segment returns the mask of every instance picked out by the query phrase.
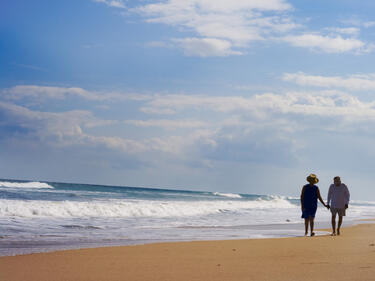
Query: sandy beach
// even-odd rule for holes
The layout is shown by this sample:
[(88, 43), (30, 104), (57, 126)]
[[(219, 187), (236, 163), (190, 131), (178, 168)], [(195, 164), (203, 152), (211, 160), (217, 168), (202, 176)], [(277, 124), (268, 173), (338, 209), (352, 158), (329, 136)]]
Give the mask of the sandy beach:
[(276, 239), (260, 239), (190, 242), (152, 244), (144, 245), (73, 250), (5, 257), (0, 257), (0, 280), (5, 281), (50, 281), (54, 280), (91, 281), (139, 280), (170, 281), (182, 280), (187, 281), (197, 280), (201, 281), (216, 280), (254, 280), (258, 281), (267, 280), (279, 281), (322, 280), (375, 280), (375, 224), (362, 224), (356, 226), (344, 228), (341, 236), (332, 237), (328, 236), (286, 238)]

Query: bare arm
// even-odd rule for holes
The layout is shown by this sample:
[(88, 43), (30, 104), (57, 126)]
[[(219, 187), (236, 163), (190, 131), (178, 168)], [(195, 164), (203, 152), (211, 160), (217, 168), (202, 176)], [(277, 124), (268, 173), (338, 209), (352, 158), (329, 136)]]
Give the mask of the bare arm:
[(305, 186), (303, 186), (300, 199), (301, 203), (301, 208), (303, 212), (304, 209), (304, 200)]
[(346, 198), (347, 199), (345, 207), (348, 208), (348, 206), (350, 198), (350, 193), (346, 185), (345, 184)]
[(350, 193), (346, 185), (345, 184), (347, 196), (347, 204), (349, 204), (350, 198)]
[(328, 208), (328, 205), (326, 205), (321, 197), (319, 188), (317, 188), (317, 193), (319, 201), (327, 208)]
[(327, 205), (329, 206), (331, 200), (332, 190), (332, 184), (329, 188), (328, 194), (327, 197)]

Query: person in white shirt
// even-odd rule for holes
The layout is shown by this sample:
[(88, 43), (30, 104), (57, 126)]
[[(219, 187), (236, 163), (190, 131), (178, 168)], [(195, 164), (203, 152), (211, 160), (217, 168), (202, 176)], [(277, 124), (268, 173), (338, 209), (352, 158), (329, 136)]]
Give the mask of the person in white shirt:
[(334, 184), (331, 184), (329, 188), (327, 200), (327, 204), (330, 208), (332, 215), (332, 236), (336, 236), (336, 216), (338, 213), (339, 219), (337, 229), (337, 235), (340, 235), (340, 230), (342, 223), (343, 218), (346, 214), (346, 210), (348, 207), (350, 198), (350, 194), (348, 189), (346, 185), (342, 183), (340, 177), (336, 176), (334, 179)]

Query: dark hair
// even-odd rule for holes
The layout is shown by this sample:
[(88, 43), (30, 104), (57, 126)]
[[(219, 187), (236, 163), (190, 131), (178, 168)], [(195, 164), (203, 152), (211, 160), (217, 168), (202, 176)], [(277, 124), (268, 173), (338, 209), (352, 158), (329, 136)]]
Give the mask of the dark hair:
[(339, 176), (335, 176), (334, 179), (335, 180), (340, 179), (340, 177)]

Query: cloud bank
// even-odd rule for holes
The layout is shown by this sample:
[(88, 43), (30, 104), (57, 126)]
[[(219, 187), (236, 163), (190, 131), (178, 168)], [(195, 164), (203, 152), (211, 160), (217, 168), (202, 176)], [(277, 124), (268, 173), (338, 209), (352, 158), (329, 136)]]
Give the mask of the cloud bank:
[[(15, 104), (23, 97), (38, 99), (40, 94), (47, 99), (68, 99), (78, 95), (82, 100), (102, 102), (106, 93), (96, 93), (92, 96), (89, 91), (77, 88), (44, 87), (33, 85), (23, 88), (19, 86), (3, 90), (8, 94), (14, 94), (13, 100), (8, 96), (6, 100), (0, 102), (0, 113), (3, 120), (0, 125), (3, 139), (17, 138), (35, 140), (50, 146), (83, 146), (104, 148), (145, 159), (151, 154), (157, 154), (186, 163), (198, 159), (207, 164), (207, 161), (258, 161), (267, 159), (273, 161), (289, 159), (289, 163), (296, 161), (298, 152), (305, 147), (304, 132), (317, 129), (328, 134), (356, 132), (369, 132), (375, 120), (375, 101), (362, 101), (352, 94), (331, 88), (344, 84), (344, 88), (355, 89), (366, 79), (370, 79), (371, 75), (365, 75), (360, 78), (350, 78), (311, 76), (302, 73), (284, 74), (284, 80), (302, 85), (323, 86), (330, 89), (315, 91), (287, 91), (283, 93), (263, 93), (248, 97), (238, 96), (176, 95), (172, 94), (160, 95), (150, 95), (140, 100), (137, 109), (143, 118), (108, 120), (97, 117), (93, 112), (85, 110), (77, 110), (61, 112), (50, 112), (31, 109), (24, 105)], [(128, 94), (110, 95), (111, 101), (115, 98), (125, 106), (129, 100), (122, 98)], [(115, 126), (110, 135), (100, 133), (100, 128)], [(116, 133), (121, 127), (124, 132), (130, 131), (127, 137)], [(272, 159), (266, 155), (276, 154)]]
[[(203, 57), (241, 55), (256, 42), (267, 42), (275, 44), (282, 42), (289, 44), (294, 47), (306, 48), (310, 50), (327, 53), (346, 53), (361, 54), (370, 52), (375, 48), (373, 44), (365, 42), (358, 38), (361, 25), (347, 26), (325, 27), (320, 30), (315, 30), (299, 22), (305, 21), (296, 19), (293, 15), (294, 7), (285, 0), (270, 0), (266, 1), (252, 0), (229, 1), (221, 0), (169, 0), (167, 1), (154, 1), (150, 3), (140, 3), (127, 11), (140, 15), (147, 22), (151, 24), (165, 24), (173, 27), (181, 34), (182, 38), (171, 38), (169, 42), (159, 42), (158, 46), (174, 46), (182, 49), (185, 55)], [(185, 38), (186, 33), (193, 34)]]
[(351, 91), (370, 91), (375, 90), (375, 74), (363, 74), (351, 75), (346, 77), (334, 76), (326, 76), (312, 75), (306, 74), (302, 72), (296, 73), (285, 73), (283, 76), (283, 80), (295, 83), (302, 86), (307, 86), (327, 88), (336, 89), (343, 89)]

